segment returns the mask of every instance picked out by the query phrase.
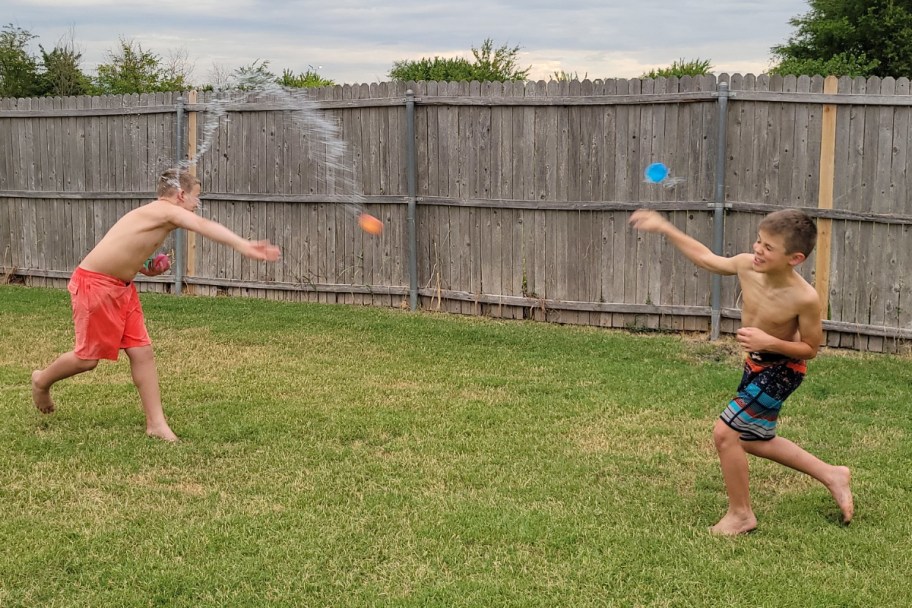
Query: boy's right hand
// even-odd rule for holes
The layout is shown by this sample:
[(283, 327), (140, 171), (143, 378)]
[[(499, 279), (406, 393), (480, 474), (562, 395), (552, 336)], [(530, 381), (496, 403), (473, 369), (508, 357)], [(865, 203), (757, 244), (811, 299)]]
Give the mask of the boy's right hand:
[(669, 223), (662, 215), (655, 211), (646, 209), (641, 209), (634, 212), (631, 216), (629, 222), (632, 227), (638, 230), (642, 231), (658, 233), (663, 231), (664, 227)]
[(248, 241), (244, 254), (249, 258), (271, 262), (279, 259), (281, 255), (280, 249), (267, 241)]

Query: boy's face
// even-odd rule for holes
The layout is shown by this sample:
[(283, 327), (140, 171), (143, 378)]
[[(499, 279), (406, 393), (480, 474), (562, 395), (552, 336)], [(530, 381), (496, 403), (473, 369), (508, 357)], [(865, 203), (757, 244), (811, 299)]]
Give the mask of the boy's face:
[(201, 187), (199, 184), (195, 184), (189, 192), (182, 189), (178, 191), (178, 203), (181, 207), (190, 211), (194, 211), (200, 204), (199, 196), (201, 192)]
[(752, 264), (755, 271), (763, 273), (776, 272), (789, 269), (802, 262), (805, 258), (804, 253), (786, 253), (785, 236), (772, 234), (760, 229), (756, 241), (753, 246), (754, 257)]

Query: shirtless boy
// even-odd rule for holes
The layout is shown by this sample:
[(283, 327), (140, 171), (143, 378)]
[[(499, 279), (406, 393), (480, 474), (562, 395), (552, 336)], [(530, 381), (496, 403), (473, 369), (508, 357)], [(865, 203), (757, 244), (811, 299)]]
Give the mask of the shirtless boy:
[(274, 261), (280, 258), (280, 250), (266, 241), (248, 241), (220, 224), (196, 215), (194, 211), (199, 204), (200, 181), (188, 172), (169, 169), (159, 176), (157, 186), (158, 199), (129, 212), (120, 218), (77, 266), (68, 285), (71, 296), (76, 337), (74, 350), (61, 355), (44, 369), (34, 371), (31, 376), (32, 396), (36, 407), (44, 414), (55, 410), (49, 389), (57, 381), (94, 369), (100, 359), (117, 360), (120, 348), (125, 351), (130, 361), (132, 379), (138, 390), (145, 415), (147, 435), (170, 441), (178, 440), (166, 421), (162, 408), (157, 370), (139, 299), (133, 281), (137, 272), (150, 276), (161, 274), (165, 270), (145, 269), (144, 263), (172, 231), (178, 228), (190, 230), (231, 247), (254, 260)]
[(770, 214), (761, 221), (753, 252), (727, 257), (716, 255), (706, 246), (683, 233), (657, 212), (642, 209), (632, 214), (630, 224), (638, 230), (662, 234), (694, 264), (718, 275), (738, 275), (743, 297), (742, 326), (737, 333), (737, 340), (746, 353), (743, 377), (737, 393), (715, 424), (713, 435), (729, 500), (728, 512), (710, 530), (713, 534), (734, 535), (746, 533), (756, 528), (757, 521), (750, 504), (747, 453), (768, 459), (809, 475), (821, 482), (830, 491), (841, 511), (844, 524), (852, 521), (854, 505), (850, 487), (850, 470), (846, 467), (827, 464), (790, 441), (776, 435), (776, 422), (782, 402), (799, 386), (806, 372), (806, 361), (815, 357), (822, 339), (821, 308), (816, 290), (794, 269), (807, 258), (816, 243), (816, 226), (806, 214), (798, 210), (784, 209)]

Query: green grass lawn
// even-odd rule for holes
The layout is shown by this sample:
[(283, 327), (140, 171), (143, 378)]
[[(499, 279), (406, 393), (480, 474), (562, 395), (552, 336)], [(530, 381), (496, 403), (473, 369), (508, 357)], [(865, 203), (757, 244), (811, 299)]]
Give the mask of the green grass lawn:
[(808, 379), (786, 405), (780, 433), (829, 462), (852, 466), (858, 516), (850, 527), (838, 525), (838, 510), (825, 489), (807, 477), (766, 461), (751, 460), (753, 498), (760, 529), (744, 538), (715, 538), (705, 531), (723, 514), (726, 502), (710, 430), (740, 379), (740, 362), (731, 342), (711, 345), (704, 338), (622, 332), (340, 306), (305, 305), (242, 299), (142, 296), (149, 328), (155, 345), (166, 415), (182, 442), (174, 446), (148, 437), (125, 357), (55, 386), (56, 413), (43, 417), (30, 404), (29, 373), (73, 346), (67, 292), (3, 286), (0, 295), (0, 606), (660, 606), (865, 607), (908, 606), (912, 595), (912, 436), (912, 358), (826, 351), (811, 364)]

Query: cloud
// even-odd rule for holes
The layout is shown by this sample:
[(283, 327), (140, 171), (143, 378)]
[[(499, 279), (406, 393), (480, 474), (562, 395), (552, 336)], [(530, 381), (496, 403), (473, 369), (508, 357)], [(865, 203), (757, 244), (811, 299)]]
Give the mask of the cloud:
[(92, 71), (123, 38), (140, 42), (144, 48), (165, 57), (174, 49), (185, 48), (196, 66), (196, 80), (205, 80), (213, 63), (233, 68), (268, 59), (273, 70), (305, 71), (309, 65), (323, 65), (322, 75), (344, 83), (384, 80), (394, 61), (437, 56), (467, 56), (488, 37), (499, 44), (520, 45), (522, 66), (532, 64), (532, 77), (545, 78), (559, 70), (597, 77), (633, 77), (680, 59), (709, 59), (719, 72), (760, 72), (768, 67), (771, 46), (784, 42), (792, 31), (788, 19), (808, 11), (806, 0), (784, 0), (721, 2), (717, 0), (640, 0), (635, 3), (612, 0), (504, 0), (444, 2), (337, 0), (329, 3), (310, 1), (201, 0), (194, 2), (165, 0), (152, 4), (142, 0), (13, 0), (9, 11), (15, 23), (37, 35), (46, 48), (71, 29), (75, 29), (75, 41), (84, 58), (83, 68)]

